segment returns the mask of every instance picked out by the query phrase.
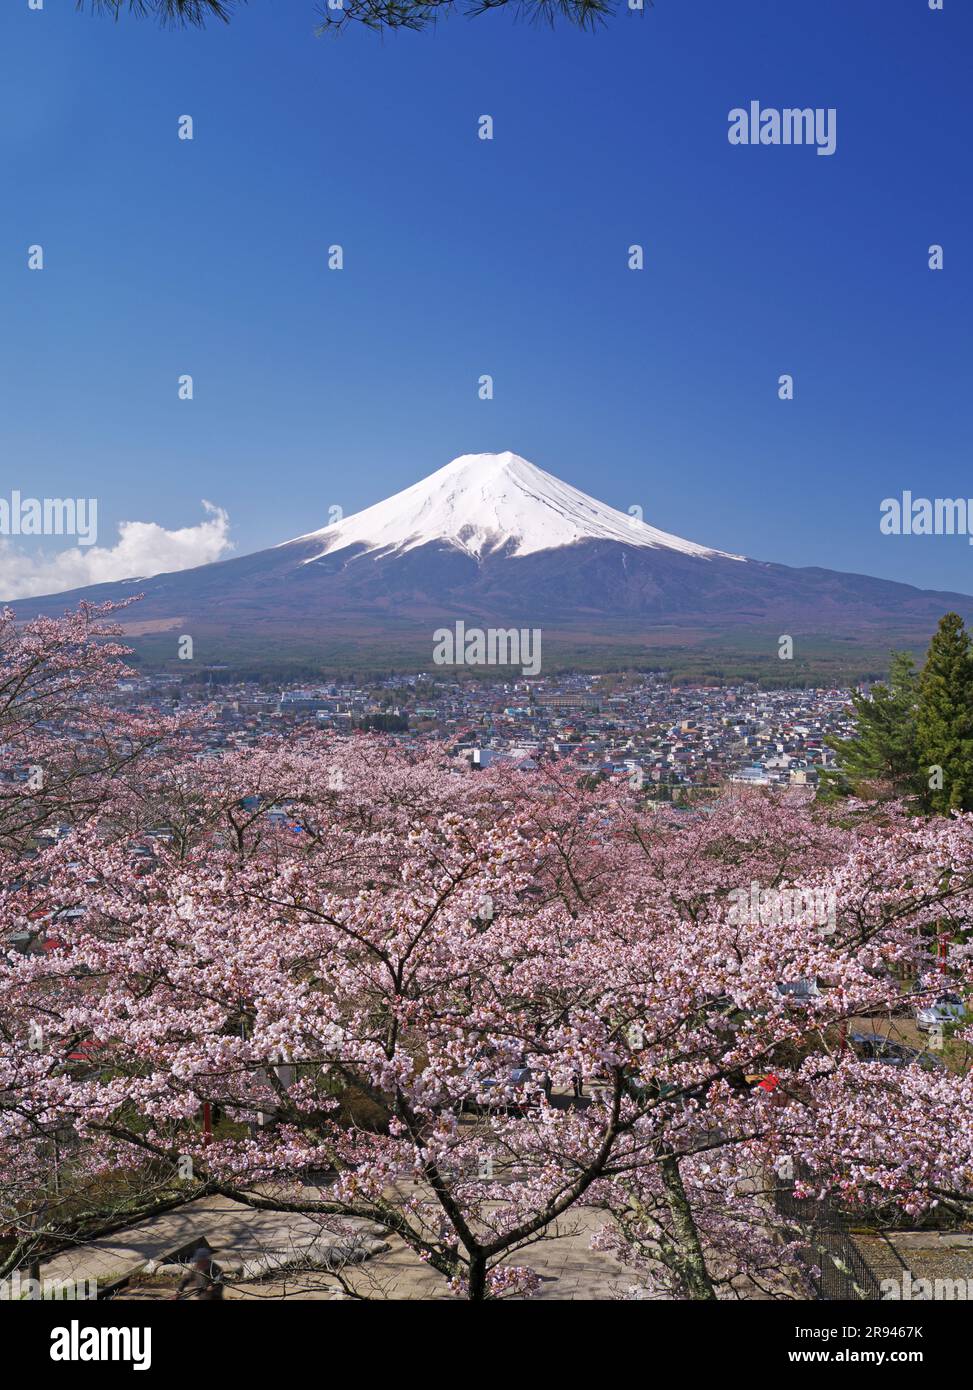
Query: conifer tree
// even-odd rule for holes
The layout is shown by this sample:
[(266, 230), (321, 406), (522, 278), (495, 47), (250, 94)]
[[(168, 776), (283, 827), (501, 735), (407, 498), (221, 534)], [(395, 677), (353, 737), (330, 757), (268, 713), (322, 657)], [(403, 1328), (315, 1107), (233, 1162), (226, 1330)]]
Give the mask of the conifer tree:
[(926, 784), (920, 779), (916, 737), (916, 720), (918, 697), (918, 678), (913, 658), (908, 652), (896, 651), (891, 654), (889, 681), (874, 687), (869, 694), (857, 690), (851, 697), (857, 723), (856, 735), (846, 740), (828, 740), (838, 756), (838, 770), (826, 779), (833, 790), (862, 794), (869, 784), (884, 784), (897, 796), (916, 795)]
[[(321, 22), (317, 31), (339, 33), (346, 27), (359, 25), (381, 32), (397, 30), (425, 31), (453, 12), (473, 17), (504, 6), (519, 16), (553, 25), (558, 21), (590, 30), (614, 15), (620, 7), (621, 0), (341, 0), (341, 4), (319, 0), (315, 10)], [(248, 0), (75, 0), (77, 9), (107, 14), (117, 19), (123, 14), (154, 17), (165, 25), (202, 27), (209, 20), (229, 22)], [(654, 0), (644, 0), (650, 8)]]
[(970, 637), (957, 613), (947, 613), (941, 620), (930, 646), (926, 662), (919, 679), (919, 697), (916, 724), (920, 774), (925, 781), (925, 802), (931, 810), (944, 814), (957, 809), (967, 811), (973, 809), (973, 651)]

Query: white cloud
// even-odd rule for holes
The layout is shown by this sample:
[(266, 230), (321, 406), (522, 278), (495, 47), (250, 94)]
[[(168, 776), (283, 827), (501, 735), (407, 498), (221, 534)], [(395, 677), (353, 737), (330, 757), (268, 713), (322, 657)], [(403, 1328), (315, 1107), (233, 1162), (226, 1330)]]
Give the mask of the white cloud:
[(27, 549), (0, 536), (0, 595), (9, 600), (50, 594), (78, 587), (187, 569), (223, 558), (234, 547), (229, 539), (229, 518), (226, 510), (204, 500), (202, 504), (208, 518), (195, 526), (169, 530), (153, 522), (122, 521), (118, 528), (119, 539), (115, 547), (76, 546), (51, 554)]

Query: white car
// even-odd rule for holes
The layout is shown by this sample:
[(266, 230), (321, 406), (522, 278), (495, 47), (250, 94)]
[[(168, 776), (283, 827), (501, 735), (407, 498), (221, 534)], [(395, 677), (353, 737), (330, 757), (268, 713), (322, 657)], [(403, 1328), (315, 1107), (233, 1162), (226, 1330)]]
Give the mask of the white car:
[(918, 1007), (915, 1014), (917, 1027), (922, 1031), (930, 1031), (936, 1028), (962, 1020), (965, 1016), (965, 1007), (959, 995), (948, 992), (941, 995), (934, 1001)]

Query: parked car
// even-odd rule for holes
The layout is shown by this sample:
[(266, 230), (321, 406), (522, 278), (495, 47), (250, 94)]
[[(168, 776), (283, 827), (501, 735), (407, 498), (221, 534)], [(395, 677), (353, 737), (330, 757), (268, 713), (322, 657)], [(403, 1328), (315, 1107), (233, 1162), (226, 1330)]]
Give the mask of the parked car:
[(530, 1106), (538, 1104), (541, 1093), (549, 1097), (551, 1093), (551, 1082), (547, 1072), (535, 1071), (522, 1063), (512, 1066), (505, 1072), (499, 1067), (496, 1075), (483, 1075), (481, 1063), (475, 1063), (466, 1068), (465, 1076), (471, 1088), (461, 1104), (463, 1109), (484, 1111), (497, 1110), (512, 1110), (523, 1114)]
[(915, 1050), (892, 1040), (882, 1034), (853, 1032), (848, 1036), (848, 1043), (859, 1058), (864, 1061), (874, 1061), (897, 1067), (905, 1066), (915, 1054)]
[(847, 1040), (860, 1060), (877, 1062), (897, 1068), (917, 1064), (928, 1070), (943, 1070), (945, 1065), (941, 1059), (927, 1052), (923, 1052), (880, 1034), (852, 1032)]
[(923, 1031), (930, 1031), (938, 1026), (943, 1026), (962, 1020), (965, 1016), (965, 1007), (960, 996), (952, 992), (944, 992), (933, 1001), (918, 1006), (915, 1013), (917, 1027)]

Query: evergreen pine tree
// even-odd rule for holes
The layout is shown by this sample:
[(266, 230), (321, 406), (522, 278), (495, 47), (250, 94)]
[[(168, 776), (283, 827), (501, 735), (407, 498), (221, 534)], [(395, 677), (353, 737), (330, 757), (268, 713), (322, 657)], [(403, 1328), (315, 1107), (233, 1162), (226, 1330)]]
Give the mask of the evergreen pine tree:
[(888, 785), (896, 796), (916, 795), (926, 784), (920, 780), (916, 736), (918, 679), (913, 658), (907, 651), (892, 652), (888, 682), (876, 685), (868, 695), (858, 690), (851, 697), (857, 723), (856, 734), (847, 740), (828, 740), (837, 755), (837, 773), (827, 775), (826, 782), (836, 790), (861, 794), (870, 782)]
[(926, 784), (925, 799), (930, 809), (943, 815), (954, 809), (973, 810), (973, 651), (970, 637), (957, 613), (947, 613), (942, 619), (930, 645), (926, 663), (919, 678), (919, 699), (917, 715), (917, 746), (920, 774)]

